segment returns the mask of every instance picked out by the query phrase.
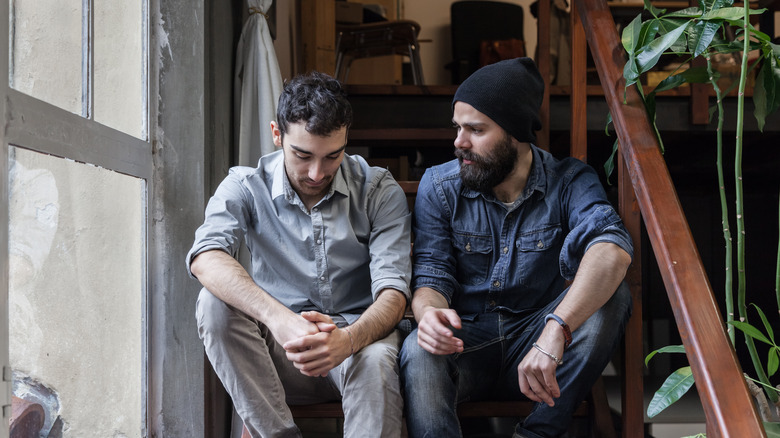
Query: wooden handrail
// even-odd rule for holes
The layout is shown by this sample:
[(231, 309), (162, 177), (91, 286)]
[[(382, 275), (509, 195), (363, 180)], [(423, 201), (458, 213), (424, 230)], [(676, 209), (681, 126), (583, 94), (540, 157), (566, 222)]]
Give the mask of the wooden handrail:
[(748, 391), (734, 351), (727, 337), (724, 324), (705, 271), (655, 136), (635, 86), (626, 90), (624, 103), (624, 81), (622, 74), (626, 56), (617, 33), (613, 17), (604, 0), (575, 0), (611, 114), (620, 144), (620, 153), (630, 178), (674, 313), (678, 328), (686, 350), (706, 417), (708, 437), (765, 437), (760, 420)]

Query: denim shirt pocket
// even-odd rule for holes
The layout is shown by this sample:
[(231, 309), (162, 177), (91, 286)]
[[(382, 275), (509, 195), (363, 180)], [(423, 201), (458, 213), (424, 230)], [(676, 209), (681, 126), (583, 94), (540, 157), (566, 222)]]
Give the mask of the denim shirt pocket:
[(456, 232), (453, 235), (453, 245), (457, 262), (457, 279), (461, 285), (476, 285), (485, 282), (488, 277), (490, 271), (492, 259), (492, 240), (491, 236), (483, 236)]
[(545, 288), (545, 283), (549, 283), (551, 278), (559, 275), (559, 257), (563, 239), (563, 232), (560, 226), (553, 225), (544, 228), (523, 232), (518, 238), (516, 242), (518, 262), (518, 274), (523, 285), (533, 288)]

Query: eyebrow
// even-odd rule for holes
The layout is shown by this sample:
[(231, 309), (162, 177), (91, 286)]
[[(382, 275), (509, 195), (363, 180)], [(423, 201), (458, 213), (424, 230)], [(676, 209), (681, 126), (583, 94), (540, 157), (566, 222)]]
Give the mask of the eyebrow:
[(479, 128), (483, 127), (487, 125), (487, 124), (488, 123), (476, 121), (478, 122), (468, 122), (460, 123), (456, 122), (453, 118), (452, 122), (455, 126), (474, 128)]
[[(303, 149), (295, 145), (290, 144), (290, 147), (296, 151), (296, 152), (307, 155), (313, 155), (313, 153), (309, 151)], [(345, 144), (336, 150), (325, 155), (328, 156), (332, 156), (340, 154), (340, 153), (346, 149), (346, 144)]]

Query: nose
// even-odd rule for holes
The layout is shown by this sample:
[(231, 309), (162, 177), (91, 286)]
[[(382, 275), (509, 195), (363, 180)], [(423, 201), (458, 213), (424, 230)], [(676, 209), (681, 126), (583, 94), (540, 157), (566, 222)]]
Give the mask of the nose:
[(463, 149), (470, 148), (471, 146), (468, 140), (466, 132), (464, 129), (459, 129), (457, 132), (456, 138), (454, 142), (454, 146), (459, 149)]
[(312, 163), (308, 170), (308, 176), (311, 181), (316, 182), (320, 181), (324, 176), (323, 165), (321, 161), (316, 161)]

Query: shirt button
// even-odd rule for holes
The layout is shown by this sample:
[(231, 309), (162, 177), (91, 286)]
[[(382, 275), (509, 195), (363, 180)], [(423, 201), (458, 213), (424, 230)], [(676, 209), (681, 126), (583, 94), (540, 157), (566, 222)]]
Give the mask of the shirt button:
[(544, 248), (544, 244), (541, 240), (539, 241), (538, 242), (536, 246), (540, 249)]
[(318, 207), (314, 207), (312, 210), (312, 211), (317, 212), (318, 211)]
[(325, 281), (325, 276), (321, 276), (320, 279), (321, 281)]
[(508, 253), (509, 249), (508, 247), (504, 247), (503, 249), (503, 253), (505, 254)]
[(320, 245), (321, 244), (321, 240), (319, 238), (316, 242), (317, 245)]
[(493, 284), (493, 286), (497, 288), (500, 287), (501, 283), (498, 281), (494, 281)]
[(469, 252), (471, 251), (471, 247), (470, 243), (467, 243), (465, 247), (465, 249), (468, 253)]
[(496, 303), (494, 300), (491, 300), (489, 303), (490, 307), (495, 307)]

